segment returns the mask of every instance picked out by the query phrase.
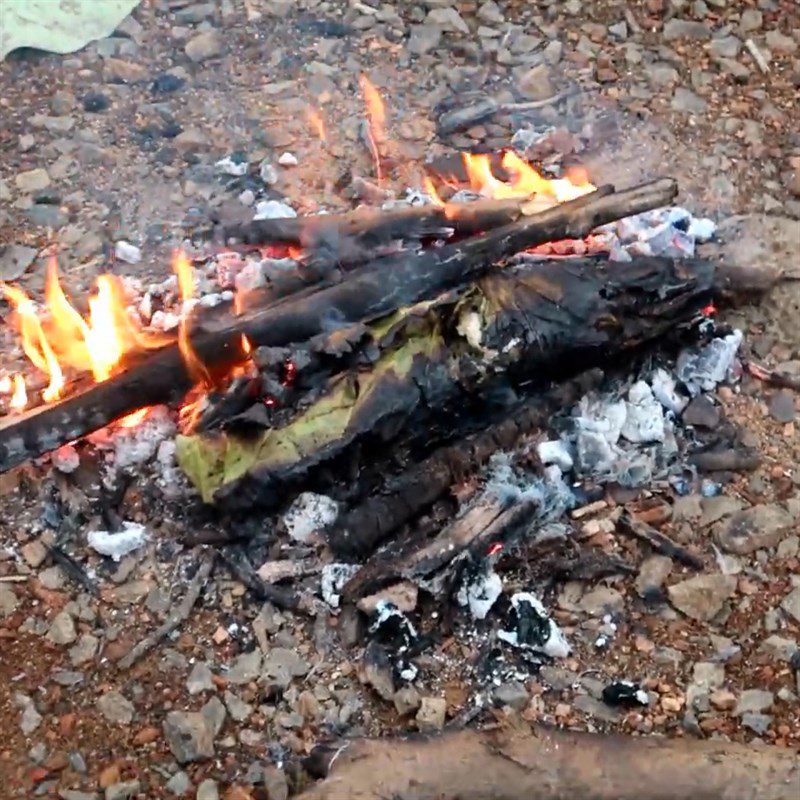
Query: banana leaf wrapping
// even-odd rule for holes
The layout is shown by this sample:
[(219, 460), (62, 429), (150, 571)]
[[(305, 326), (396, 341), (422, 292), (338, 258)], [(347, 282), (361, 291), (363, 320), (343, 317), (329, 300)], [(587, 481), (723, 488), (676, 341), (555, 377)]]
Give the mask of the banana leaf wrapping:
[[(566, 376), (639, 347), (696, 320), (712, 294), (714, 267), (709, 262), (643, 258), (625, 264), (597, 259), (550, 260), (494, 270), (474, 283), (361, 326), (357, 346), (365, 356), (361, 362), (330, 376), (322, 390), (290, 411), (280, 426), (247, 433), (231, 429), (180, 436), (177, 441), (178, 462), (205, 502), (216, 502), (230, 507), (273, 506), (285, 500), (288, 485), (296, 485), (349, 449), (368, 441), (384, 453), (394, 440), (414, 435), (424, 445), (428, 431), (431, 445), (459, 432), (466, 408), (474, 419), (499, 385), (532, 391), (545, 377)], [(334, 340), (343, 333), (335, 331), (327, 338)]]

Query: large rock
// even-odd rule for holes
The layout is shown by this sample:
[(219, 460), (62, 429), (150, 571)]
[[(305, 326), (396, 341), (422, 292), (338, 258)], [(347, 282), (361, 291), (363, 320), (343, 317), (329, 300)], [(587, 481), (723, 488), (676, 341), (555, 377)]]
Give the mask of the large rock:
[(708, 621), (718, 614), (726, 600), (734, 593), (737, 583), (736, 579), (733, 575), (711, 574), (697, 576), (668, 587), (669, 599), (674, 607), (690, 618), (701, 621)]
[(761, 549), (775, 546), (794, 529), (794, 519), (785, 509), (777, 504), (757, 506), (738, 512), (715, 527), (715, 537), (719, 545), (724, 551), (740, 555), (746, 555)]

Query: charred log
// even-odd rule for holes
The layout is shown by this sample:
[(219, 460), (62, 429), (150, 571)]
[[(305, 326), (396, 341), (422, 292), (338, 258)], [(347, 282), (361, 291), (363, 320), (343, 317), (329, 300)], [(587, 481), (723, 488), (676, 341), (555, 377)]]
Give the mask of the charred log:
[(316, 763), (330, 766), (324, 781), (302, 793), (299, 800), (377, 800), (381, 798), (414, 798), (418, 800), (487, 800), (561, 800), (565, 798), (590, 798), (594, 800), (772, 800), (795, 800), (800, 779), (800, 763), (794, 750), (769, 746), (762, 748), (728, 742), (576, 733), (521, 725), (516, 729), (463, 730), (434, 738), (419, 737), (402, 740), (355, 740), (314, 754)]
[[(582, 237), (599, 225), (669, 203), (677, 193), (674, 181), (664, 180), (616, 193), (606, 188), (468, 240), (418, 254), (401, 254), (358, 269), (341, 283), (292, 296), (267, 307), (195, 327), (191, 333), (192, 347), (211, 372), (225, 369), (241, 357), (241, 337), (244, 333), (254, 345), (277, 346), (306, 341), (330, 327), (332, 319), (343, 326), (356, 321), (375, 319), (477, 277), (494, 264), (521, 250), (552, 240)], [(132, 360), (123, 372), (78, 394), (14, 418), (0, 425), (0, 473), (100, 428), (143, 406), (179, 401), (193, 382), (175, 344)]]

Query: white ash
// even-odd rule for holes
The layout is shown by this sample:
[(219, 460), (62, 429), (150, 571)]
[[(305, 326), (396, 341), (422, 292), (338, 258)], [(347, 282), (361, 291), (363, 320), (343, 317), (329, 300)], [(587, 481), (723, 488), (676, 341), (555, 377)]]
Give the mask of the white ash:
[(663, 442), (665, 438), (665, 423), (662, 406), (656, 399), (650, 386), (644, 380), (639, 380), (628, 390), (628, 399), (626, 403), (626, 418), (620, 433), (628, 442), (637, 443)]
[(256, 213), (253, 219), (256, 220), (286, 218), (293, 218), (297, 216), (297, 212), (292, 207), (285, 203), (274, 200), (259, 201), (256, 206)]
[(397, 652), (404, 652), (416, 638), (418, 634), (412, 622), (392, 603), (388, 601), (381, 601), (377, 604), (374, 616), (369, 628), (370, 633), (375, 634), (389, 631), (395, 641)]
[(574, 460), (569, 447), (563, 440), (550, 440), (538, 443), (536, 447), (537, 454), (544, 465), (555, 465), (564, 473), (570, 471), (574, 465)]
[(226, 157), (214, 163), (218, 172), (235, 177), (239, 177), (243, 176), (247, 173), (248, 165), (246, 160), (234, 159), (230, 157)]
[(571, 653), (571, 647), (558, 625), (552, 620), (539, 599), (529, 592), (520, 592), (513, 595), (511, 599), (512, 610), (511, 619), (513, 626), (510, 630), (500, 629), (497, 637), (514, 647), (546, 655), (552, 658), (566, 658)]
[(172, 438), (176, 431), (175, 423), (167, 406), (159, 406), (151, 409), (145, 419), (135, 427), (129, 428), (119, 428), (115, 430), (112, 439), (112, 443), (114, 450), (114, 463), (118, 469), (123, 469), (150, 461), (155, 455), (160, 445), (164, 440)]
[(180, 324), (181, 318), (177, 313), (158, 310), (153, 312), (150, 322), (150, 327), (155, 330), (165, 332), (176, 330)]
[(222, 292), (206, 294), (199, 298), (198, 305), (205, 308), (212, 308), (227, 302), (233, 301), (234, 293), (228, 289)]
[(676, 381), (672, 375), (663, 368), (657, 368), (653, 373), (651, 380), (651, 385), (653, 394), (663, 407), (674, 414), (680, 414), (688, 404), (689, 398), (678, 393)]
[(52, 453), (50, 457), (54, 468), (60, 472), (67, 474), (74, 472), (80, 464), (80, 457), (76, 448), (72, 444), (67, 444)]
[(359, 565), (343, 563), (335, 563), (322, 566), (321, 577), (321, 594), (323, 599), (331, 609), (338, 609), (340, 604), (340, 592), (343, 587), (356, 573), (360, 569)]
[(330, 497), (305, 491), (298, 496), (284, 515), (282, 521), (287, 532), (292, 539), (299, 542), (307, 542), (315, 532), (321, 531), (335, 521), (338, 515), (338, 504)]
[(115, 257), (129, 264), (138, 264), (141, 260), (142, 256), (141, 249), (123, 240), (115, 242)]
[(740, 330), (736, 330), (724, 337), (714, 339), (706, 345), (684, 349), (678, 356), (676, 370), (677, 377), (693, 397), (698, 395), (703, 391), (712, 391), (722, 382), (732, 379), (737, 354), (744, 336)]
[(114, 562), (119, 562), (122, 557), (135, 551), (144, 545), (148, 537), (145, 527), (141, 524), (129, 521), (123, 521), (121, 532), (113, 533), (106, 531), (90, 531), (87, 536), (88, 545), (102, 555), (112, 558)]
[(503, 592), (503, 585), (501, 577), (489, 566), (474, 573), (465, 571), (465, 580), (459, 588), (456, 598), (460, 606), (469, 608), (473, 618), (479, 620), (485, 619), (489, 612)]
[(300, 163), (297, 158), (293, 153), (287, 151), (287, 152), (282, 153), (278, 159), (278, 164), (285, 167), (296, 166)]

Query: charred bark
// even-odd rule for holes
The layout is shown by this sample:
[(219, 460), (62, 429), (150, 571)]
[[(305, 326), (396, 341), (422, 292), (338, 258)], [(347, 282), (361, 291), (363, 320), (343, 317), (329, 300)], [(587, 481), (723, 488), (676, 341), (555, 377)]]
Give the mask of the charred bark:
[[(240, 357), (241, 335), (245, 334), (254, 345), (278, 346), (306, 341), (330, 328), (332, 319), (342, 326), (360, 320), (371, 320), (474, 279), (492, 265), (517, 252), (548, 241), (582, 237), (600, 225), (671, 202), (677, 191), (674, 181), (664, 180), (616, 193), (610, 187), (515, 222), (485, 234), (419, 254), (402, 254), (359, 268), (341, 283), (291, 296), (265, 308), (256, 309), (235, 318), (217, 320), (195, 328), (190, 335), (194, 350), (211, 371), (224, 370)], [(108, 424), (141, 407), (180, 400), (193, 383), (175, 344), (132, 360), (123, 372), (78, 394), (11, 419), (0, 425), (0, 473)]]
[(704, 741), (565, 732), (541, 727), (520, 729), (464, 730), (434, 738), (417, 737), (403, 740), (355, 740), (316, 754), (316, 761), (330, 766), (326, 779), (301, 794), (297, 800), (381, 800), (388, 798), (423, 800), (550, 800), (577, 798), (588, 800), (796, 800), (800, 779), (800, 762), (795, 751), (771, 746), (759, 748), (723, 741)]

